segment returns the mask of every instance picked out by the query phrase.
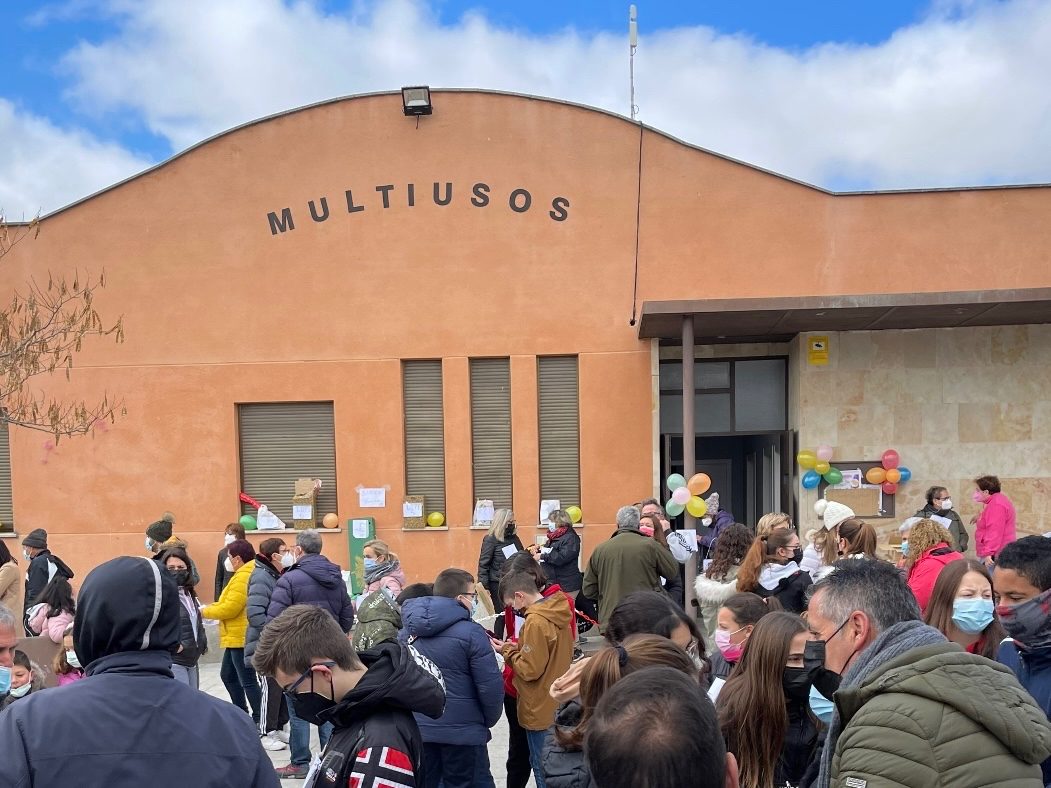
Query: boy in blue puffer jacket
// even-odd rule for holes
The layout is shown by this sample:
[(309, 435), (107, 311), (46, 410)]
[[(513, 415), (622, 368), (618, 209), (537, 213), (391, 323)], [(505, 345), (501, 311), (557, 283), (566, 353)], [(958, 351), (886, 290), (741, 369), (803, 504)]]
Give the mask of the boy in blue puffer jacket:
[(490, 730), (500, 718), (504, 694), (502, 674), (488, 636), (480, 624), (472, 620), (472, 612), (477, 602), (473, 575), (461, 569), (446, 569), (435, 580), (432, 596), (409, 600), (402, 608), (403, 629), (402, 637), (440, 668), (446, 684), (446, 705), (444, 714), (435, 720), (416, 713), (424, 746), (424, 761), (428, 785), (436, 785), (441, 781), (445, 788), (470, 788), (492, 782), (485, 779), (488, 765), (487, 744), (491, 737)]

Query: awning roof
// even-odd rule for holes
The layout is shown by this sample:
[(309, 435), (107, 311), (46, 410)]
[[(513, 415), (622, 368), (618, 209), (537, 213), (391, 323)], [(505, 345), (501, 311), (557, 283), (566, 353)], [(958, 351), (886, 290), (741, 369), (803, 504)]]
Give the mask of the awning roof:
[(696, 343), (784, 342), (803, 332), (934, 328), (1051, 323), (1051, 288), (875, 295), (790, 297), (665, 301), (647, 301), (643, 303), (639, 328), (639, 339), (681, 339), (683, 315), (694, 315)]

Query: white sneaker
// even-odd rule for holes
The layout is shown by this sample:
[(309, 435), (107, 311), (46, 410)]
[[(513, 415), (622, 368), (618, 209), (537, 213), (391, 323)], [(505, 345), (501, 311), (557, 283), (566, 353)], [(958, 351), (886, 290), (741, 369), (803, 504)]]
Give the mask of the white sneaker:
[(290, 735), (288, 731), (284, 729), (279, 730), (271, 731), (268, 735), (279, 740), (284, 743), (288, 745), (290, 739)]
[(272, 734), (267, 734), (261, 737), (261, 742), (264, 749), (270, 751), (276, 751), (286, 749), (287, 744)]

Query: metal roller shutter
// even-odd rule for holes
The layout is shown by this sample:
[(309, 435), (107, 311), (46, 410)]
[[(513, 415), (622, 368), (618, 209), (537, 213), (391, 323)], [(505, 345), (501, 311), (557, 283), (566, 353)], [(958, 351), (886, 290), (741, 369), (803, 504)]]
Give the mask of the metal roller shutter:
[(580, 506), (578, 367), (577, 356), (559, 356), (555, 357), (538, 357), (538, 391), (541, 497), (545, 500), (558, 500), (563, 509), (571, 505)]
[(425, 513), (445, 511), (446, 503), (445, 492), (444, 419), (443, 407), (442, 364), (440, 360), (403, 361), (403, 388), (405, 417), (406, 489), (408, 495), (425, 496)]
[[(337, 512), (336, 470), (333, 402), (297, 402), (293, 403), (263, 403), (241, 404), (238, 408), (242, 491), (266, 506), (292, 528), (292, 502), (295, 481), (300, 478), (320, 478), (323, 483), (317, 501), (315, 514), (318, 520), (329, 512)], [(242, 513), (254, 514), (254, 507), (242, 503)]]
[(8, 422), (4, 421), (0, 423), (0, 531), (12, 531), (14, 526), (13, 521), (13, 500), (10, 461), (9, 428)]
[(473, 484), (475, 499), (489, 499), (498, 508), (512, 508), (511, 407), (509, 358), (470, 359), (471, 420), (472, 428)]

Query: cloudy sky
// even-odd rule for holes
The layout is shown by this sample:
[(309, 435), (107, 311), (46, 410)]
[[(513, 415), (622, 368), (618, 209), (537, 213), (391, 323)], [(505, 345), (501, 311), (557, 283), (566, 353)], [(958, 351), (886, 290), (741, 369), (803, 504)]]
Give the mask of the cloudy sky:
[[(0, 5), (0, 206), (9, 218), (46, 213), (150, 166), (210, 135), (251, 119), (331, 97), (417, 84), (513, 90), (581, 102), (628, 114), (626, 2), (603, 0), (359, 0), (71, 0), (53, 3), (10, 0)], [(639, 119), (695, 144), (834, 190), (1051, 182), (1051, 0), (638, 0), (640, 39), (636, 63)]]

